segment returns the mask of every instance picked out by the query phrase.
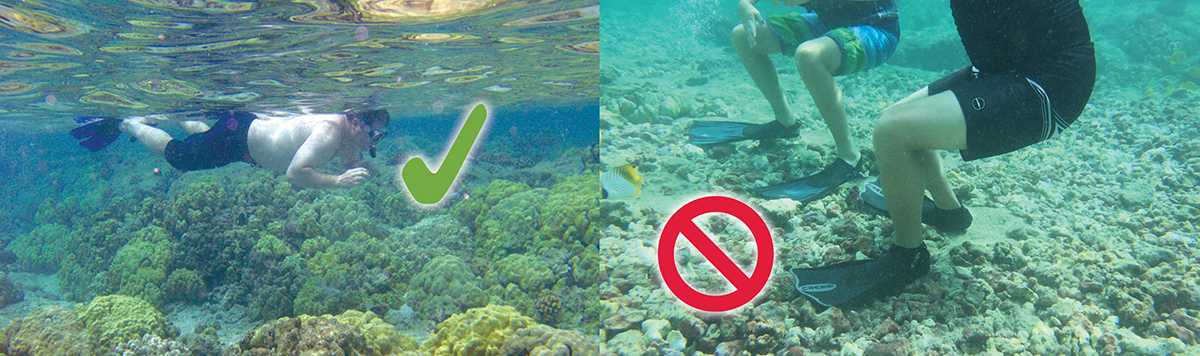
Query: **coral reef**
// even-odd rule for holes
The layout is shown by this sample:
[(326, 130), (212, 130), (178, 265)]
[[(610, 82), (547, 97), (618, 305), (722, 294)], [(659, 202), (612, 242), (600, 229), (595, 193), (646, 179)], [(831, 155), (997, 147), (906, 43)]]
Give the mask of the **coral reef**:
[(579, 175), (566, 178), (549, 189), (539, 188), (516, 193), (502, 200), (474, 220), (479, 224), (476, 231), (479, 244), (475, 254), (493, 260), (511, 254), (528, 252), (543, 254), (549, 249), (566, 249), (580, 252), (584, 246), (595, 243), (599, 238), (599, 231), (589, 218), (599, 213), (597, 192), (600, 188), (596, 176)]
[(58, 271), (61, 266), (63, 260), (71, 250), (73, 246), (79, 243), (78, 239), (71, 232), (67, 226), (56, 224), (41, 224), (28, 233), (20, 236), (5, 247), (5, 251), (10, 251), (16, 254), (18, 266), (27, 271), (36, 272), (53, 273)]
[(575, 355), (586, 356), (599, 354), (599, 346), (592, 340), (573, 330), (561, 330), (539, 324), (517, 330), (506, 340), (500, 350), (499, 355), (519, 355), (542, 356)]
[(11, 281), (6, 273), (0, 272), (0, 308), (24, 300), (24, 291), (18, 286)]
[(556, 277), (553, 272), (545, 262), (535, 257), (522, 254), (511, 254), (494, 263), (485, 278), (489, 284), (496, 284), (500, 285), (515, 284), (524, 292), (531, 293), (549, 287), (555, 283)]
[(467, 262), (455, 256), (442, 256), (433, 259), (425, 265), (420, 273), (413, 277), (412, 282), (410, 297), (420, 301), (413, 308), (421, 317), (436, 320), (443, 320), (453, 314), (459, 313), (465, 310), (485, 305), (488, 298), (478, 285), (479, 280), (473, 272)]
[(167, 280), (167, 268), (174, 246), (169, 240), (166, 230), (160, 227), (150, 226), (136, 232), (126, 245), (119, 249), (113, 259), (109, 271), (111, 288), (121, 294), (142, 299), (154, 306), (161, 309), (164, 305), (165, 295), (163, 288)]
[(193, 356), (190, 350), (178, 342), (164, 340), (153, 334), (144, 334), (141, 339), (133, 340), (118, 344), (113, 351), (120, 356)]
[(359, 332), (363, 334), (371, 348), (383, 355), (398, 354), (405, 351), (419, 350), (419, 345), (410, 337), (398, 333), (394, 326), (385, 322), (372, 312), (361, 312), (354, 310), (348, 310), (342, 314), (335, 317), (340, 323), (357, 327)]
[(302, 315), (296, 318), (284, 317), (264, 324), (242, 339), (229, 353), (233, 355), (351, 355), (373, 356), (396, 355), (420, 349), (417, 343), (409, 337), (399, 334), (393, 326), (384, 322), (373, 313), (350, 310), (338, 316), (326, 315), (318, 316)]
[(47, 306), (36, 311), (26, 318), (13, 320), (3, 331), (8, 341), (0, 346), (0, 352), (6, 346), (8, 356), (40, 356), (44, 355), (87, 356), (93, 355), (94, 341), (92, 336), (84, 331), (84, 325), (75, 314), (69, 310), (54, 306)]
[(356, 331), (357, 327), (337, 322), (338, 320), (330, 316), (321, 316), (317, 317), (304, 316), (297, 318), (285, 317), (268, 323), (258, 328), (241, 340), (236, 347), (229, 350), (229, 354), (236, 355), (380, 355), (377, 351), (370, 347), (364, 334)]
[(181, 268), (171, 272), (166, 281), (165, 290), (164, 288), (166, 302), (183, 301), (195, 302), (202, 299), (205, 287), (204, 282), (197, 273), (191, 270)]
[(482, 308), (474, 308), (460, 314), (455, 314), (438, 324), (438, 330), (426, 343), (426, 347), (434, 356), (498, 356), (506, 341), (516, 337), (516, 331), (536, 324), (533, 320), (520, 314), (513, 307), (498, 305), (489, 305)]
[(118, 344), (134, 340), (139, 340), (146, 334), (162, 335), (169, 338), (177, 336), (180, 332), (157, 310), (143, 299), (121, 295), (111, 295), (94, 298), (89, 304), (76, 306), (75, 310), (83, 329), (94, 339), (98, 350), (111, 350)]

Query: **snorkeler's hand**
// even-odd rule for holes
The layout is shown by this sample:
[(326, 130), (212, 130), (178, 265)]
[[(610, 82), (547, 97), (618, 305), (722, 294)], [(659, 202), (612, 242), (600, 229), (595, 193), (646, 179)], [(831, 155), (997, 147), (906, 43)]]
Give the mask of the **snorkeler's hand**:
[(753, 4), (746, 0), (741, 0), (738, 5), (739, 17), (741, 20), (750, 46), (756, 46), (756, 39), (757, 27), (761, 25), (766, 25), (760, 13)]
[(370, 177), (369, 171), (366, 168), (359, 167), (350, 169), (338, 176), (336, 185), (340, 188), (349, 188), (364, 184)]

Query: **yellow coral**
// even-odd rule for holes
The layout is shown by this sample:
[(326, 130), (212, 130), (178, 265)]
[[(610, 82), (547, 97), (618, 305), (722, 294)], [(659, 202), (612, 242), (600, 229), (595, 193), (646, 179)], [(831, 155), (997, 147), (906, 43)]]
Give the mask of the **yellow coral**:
[(69, 310), (56, 306), (46, 306), (34, 312), (29, 317), (13, 320), (0, 334), (5, 342), (0, 343), (0, 351), (12, 356), (27, 356), (50, 355), (75, 356), (93, 355), (93, 346), (92, 337), (82, 332), (82, 327), (77, 317)]
[(155, 334), (163, 338), (169, 338), (177, 335), (178, 331), (159, 311), (142, 299), (121, 295), (108, 295), (94, 298), (88, 305), (80, 305), (75, 308), (75, 313), (83, 324), (84, 328), (96, 341), (99, 350), (112, 350), (117, 344), (132, 340), (139, 340), (144, 334)]
[(1174, 65), (1182, 62), (1188, 58), (1185, 52), (1179, 51), (1175, 51), (1172, 55), (1166, 58), (1166, 61), (1171, 64)]
[(348, 310), (342, 314), (335, 317), (339, 323), (355, 326), (365, 335), (368, 343), (376, 350), (385, 355), (398, 354), (402, 352), (415, 350), (419, 347), (412, 338), (398, 333), (393, 325), (389, 324), (378, 317), (374, 312), (368, 311), (364, 313), (354, 310)]
[(1187, 71), (1188, 75), (1194, 78), (1200, 79), (1200, 66), (1195, 66), (1191, 68), (1190, 68), (1188, 72)]
[(498, 356), (505, 341), (513, 336), (516, 330), (537, 324), (530, 318), (523, 316), (510, 306), (488, 305), (487, 307), (471, 309), (464, 313), (454, 315), (439, 324), (437, 333), (430, 338), (426, 345), (427, 350), (436, 356)]
[(1194, 82), (1190, 81), (1186, 81), (1182, 83), (1181, 82), (1181, 87), (1191, 91), (1195, 91), (1200, 88)]

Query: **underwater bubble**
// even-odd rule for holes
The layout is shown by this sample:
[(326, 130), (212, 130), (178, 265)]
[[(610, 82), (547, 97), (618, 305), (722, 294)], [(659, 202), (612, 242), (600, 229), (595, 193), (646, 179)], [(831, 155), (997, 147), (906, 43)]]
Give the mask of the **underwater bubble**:
[(55, 95), (51, 94), (50, 94), (45, 97), (45, 103), (51, 106), (55, 106), (57, 103), (57, 99)]
[(434, 101), (431, 105), (431, 108), (434, 113), (440, 114), (445, 108), (445, 103), (440, 100), (436, 100), (438, 101)]
[(358, 26), (355, 30), (355, 38), (359, 41), (364, 41), (369, 38), (369, 29), (365, 26)]

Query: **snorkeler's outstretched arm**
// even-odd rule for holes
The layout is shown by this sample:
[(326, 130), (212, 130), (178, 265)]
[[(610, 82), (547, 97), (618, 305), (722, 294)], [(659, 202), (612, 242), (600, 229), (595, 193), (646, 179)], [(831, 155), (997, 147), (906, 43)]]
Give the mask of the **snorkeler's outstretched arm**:
[(314, 127), (312, 132), (295, 153), (286, 171), (286, 176), (289, 182), (297, 187), (322, 189), (333, 188), (347, 188), (363, 184), (370, 178), (369, 170), (362, 168), (351, 168), (338, 175), (326, 174), (318, 171), (317, 168), (327, 163), (338, 153), (344, 134), (331, 123), (320, 123)]

